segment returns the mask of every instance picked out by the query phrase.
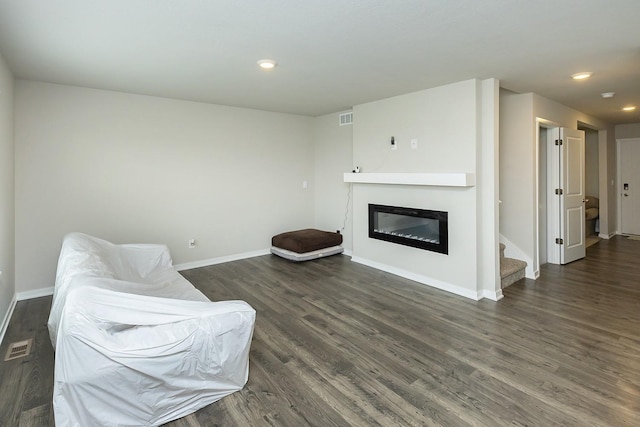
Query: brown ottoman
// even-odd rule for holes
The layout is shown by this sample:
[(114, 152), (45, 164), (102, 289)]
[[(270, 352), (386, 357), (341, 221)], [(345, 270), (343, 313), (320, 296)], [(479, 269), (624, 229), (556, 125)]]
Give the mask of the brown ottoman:
[(305, 229), (278, 234), (272, 238), (272, 244), (271, 253), (293, 261), (304, 261), (342, 253), (344, 249), (341, 245), (343, 240), (342, 234), (323, 231), (315, 229)]

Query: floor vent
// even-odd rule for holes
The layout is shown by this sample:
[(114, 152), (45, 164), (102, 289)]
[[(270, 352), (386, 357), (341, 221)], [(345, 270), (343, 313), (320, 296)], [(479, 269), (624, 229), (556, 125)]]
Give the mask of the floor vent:
[(346, 113), (341, 113), (339, 116), (339, 125), (342, 126), (347, 125), (351, 125), (353, 122), (353, 112), (348, 112)]
[(15, 359), (29, 355), (32, 347), (33, 339), (29, 339), (23, 341), (15, 342), (10, 344), (4, 360), (7, 361)]

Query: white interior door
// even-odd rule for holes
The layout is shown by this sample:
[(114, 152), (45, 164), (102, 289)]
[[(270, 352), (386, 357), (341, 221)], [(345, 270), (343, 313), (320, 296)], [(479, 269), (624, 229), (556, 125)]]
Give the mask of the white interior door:
[(560, 264), (566, 264), (585, 257), (586, 253), (585, 236), (585, 139), (583, 131), (559, 128), (559, 141), (562, 142), (558, 144), (560, 163), (560, 184), (559, 188), (560, 212), (559, 224), (560, 228)]
[(638, 169), (638, 164), (640, 161), (640, 139), (619, 140), (619, 143), (620, 185), (620, 214), (621, 225), (620, 229), (622, 234), (627, 234), (640, 235), (640, 173)]

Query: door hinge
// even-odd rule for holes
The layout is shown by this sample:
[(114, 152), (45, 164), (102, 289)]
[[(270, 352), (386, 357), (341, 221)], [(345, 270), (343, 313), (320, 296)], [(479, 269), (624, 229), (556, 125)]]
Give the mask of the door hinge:
[(557, 195), (561, 195), (563, 194), (563, 190), (561, 189), (555, 189), (555, 194)]
[(563, 145), (563, 143), (562, 139), (558, 139), (556, 140), (555, 141), (555, 145), (558, 146)]
[(561, 238), (556, 238), (555, 240), (556, 244), (562, 245), (563, 243), (563, 239)]

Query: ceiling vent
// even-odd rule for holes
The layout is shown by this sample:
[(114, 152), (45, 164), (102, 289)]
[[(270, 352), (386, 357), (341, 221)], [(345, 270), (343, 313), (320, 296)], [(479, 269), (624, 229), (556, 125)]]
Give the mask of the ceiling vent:
[(22, 341), (16, 342), (10, 344), (4, 360), (7, 361), (19, 358), (30, 354), (31, 346), (32, 348), (33, 339), (30, 339)]
[(353, 112), (349, 112), (345, 113), (341, 113), (339, 116), (339, 124), (340, 126), (351, 125), (353, 122)]

